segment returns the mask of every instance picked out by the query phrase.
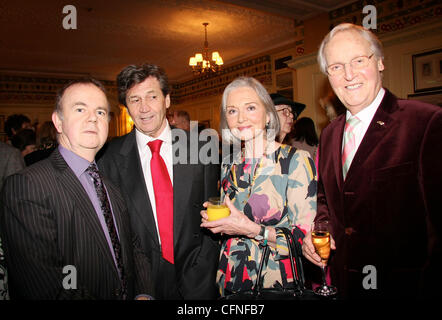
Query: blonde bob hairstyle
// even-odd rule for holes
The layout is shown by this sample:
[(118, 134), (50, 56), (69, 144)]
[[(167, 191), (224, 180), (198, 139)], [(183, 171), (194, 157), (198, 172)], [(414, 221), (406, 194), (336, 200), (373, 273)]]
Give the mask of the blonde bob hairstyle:
[(272, 100), (264, 86), (257, 80), (251, 77), (238, 77), (229, 84), (225, 89), (223, 93), (221, 107), (220, 126), (222, 138), (224, 141), (230, 144), (238, 140), (231, 132), (228, 126), (226, 116), (227, 100), (230, 93), (234, 90), (239, 88), (246, 87), (253, 89), (256, 93), (264, 106), (269, 120), (265, 127), (266, 133), (266, 137), (268, 141), (274, 141), (275, 136), (279, 134), (280, 128), (279, 118)]
[(379, 40), (374, 33), (363, 27), (349, 23), (341, 23), (332, 29), (325, 37), (321, 43), (318, 53), (317, 60), (321, 71), (327, 76), (327, 69), (328, 65), (325, 56), (325, 48), (328, 43), (338, 32), (347, 31), (354, 31), (358, 33), (365, 39), (370, 43), (370, 47), (372, 52), (377, 58), (379, 61), (379, 58), (382, 62), (384, 58), (383, 47), (382, 43)]

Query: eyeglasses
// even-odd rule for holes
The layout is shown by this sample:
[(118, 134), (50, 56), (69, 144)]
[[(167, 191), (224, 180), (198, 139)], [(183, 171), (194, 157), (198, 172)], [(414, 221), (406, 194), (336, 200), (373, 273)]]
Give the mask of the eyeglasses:
[(283, 112), (283, 115), (288, 116), (286, 117), (290, 116), (291, 112), (292, 114), (291, 108), (287, 107), (284, 108), (276, 111), (279, 112)]
[(328, 75), (333, 76), (341, 75), (344, 74), (345, 70), (345, 65), (349, 64), (353, 70), (358, 70), (364, 68), (368, 65), (369, 61), (374, 54), (369, 55), (371, 56), (360, 56), (353, 59), (348, 63), (339, 63), (333, 64), (327, 67), (327, 71)]

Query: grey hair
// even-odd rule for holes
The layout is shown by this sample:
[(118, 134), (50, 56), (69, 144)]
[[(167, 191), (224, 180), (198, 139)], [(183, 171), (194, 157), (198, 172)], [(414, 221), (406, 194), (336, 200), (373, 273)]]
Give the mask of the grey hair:
[(248, 87), (254, 90), (265, 107), (266, 114), (269, 118), (269, 122), (266, 126), (266, 136), (268, 141), (272, 141), (279, 132), (280, 128), (279, 118), (272, 100), (264, 86), (257, 80), (251, 77), (242, 77), (235, 78), (224, 90), (222, 98), (221, 106), (220, 127), (223, 140), (229, 143), (233, 143), (236, 138), (232, 134), (228, 126), (226, 117), (227, 99), (230, 93), (237, 88)]
[(370, 47), (375, 56), (383, 61), (384, 57), (383, 46), (379, 39), (377, 38), (375, 34), (364, 27), (349, 23), (341, 23), (332, 29), (326, 36), (321, 43), (318, 53), (317, 59), (321, 72), (327, 75), (327, 62), (325, 56), (325, 48), (329, 41), (338, 33), (344, 31), (354, 31), (358, 33), (370, 43)]

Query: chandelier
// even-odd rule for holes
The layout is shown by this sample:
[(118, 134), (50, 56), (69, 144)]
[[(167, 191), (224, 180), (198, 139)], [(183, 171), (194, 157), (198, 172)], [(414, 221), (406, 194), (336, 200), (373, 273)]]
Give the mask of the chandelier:
[(205, 29), (205, 39), (203, 53), (196, 53), (194, 57), (191, 57), (189, 61), (189, 65), (192, 69), (193, 73), (196, 75), (207, 73), (216, 72), (220, 70), (223, 64), (223, 60), (217, 51), (214, 51), (211, 55), (211, 59), (209, 59), (209, 55), (207, 35), (207, 25), (210, 23), (205, 22), (203, 25)]

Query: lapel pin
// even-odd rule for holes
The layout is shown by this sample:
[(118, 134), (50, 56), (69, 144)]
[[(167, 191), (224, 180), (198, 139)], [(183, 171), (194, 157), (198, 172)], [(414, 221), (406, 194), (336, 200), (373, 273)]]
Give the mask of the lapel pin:
[(381, 125), (379, 126), (384, 126), (385, 123), (382, 121), (377, 121), (377, 124)]

